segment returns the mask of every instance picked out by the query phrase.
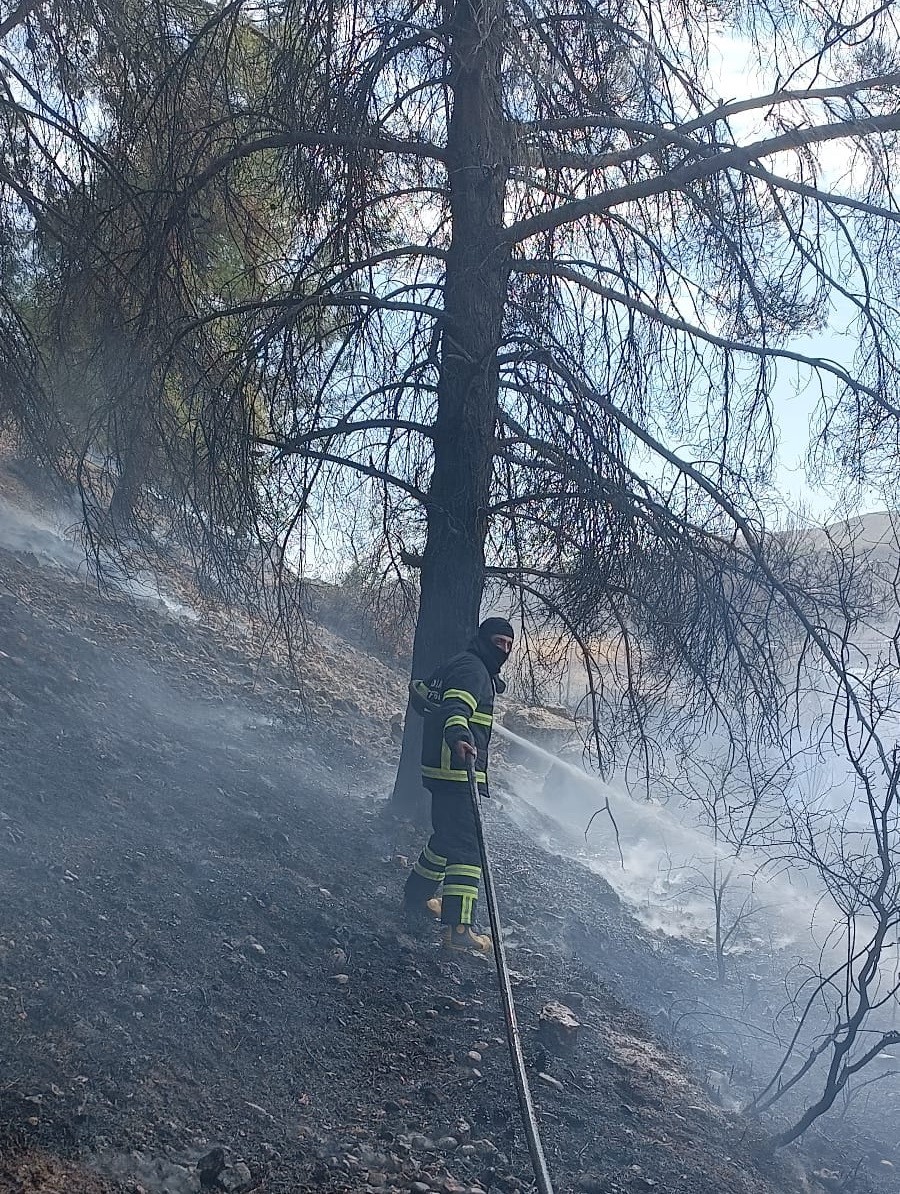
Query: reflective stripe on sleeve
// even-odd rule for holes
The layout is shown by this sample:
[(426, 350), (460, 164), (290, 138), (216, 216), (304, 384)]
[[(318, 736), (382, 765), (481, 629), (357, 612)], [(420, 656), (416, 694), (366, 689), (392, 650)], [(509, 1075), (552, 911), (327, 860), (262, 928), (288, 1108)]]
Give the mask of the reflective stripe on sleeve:
[(447, 689), (442, 695), (442, 700), (454, 699), (458, 699), (469, 705), (473, 713), (477, 710), (478, 702), (476, 698), (470, 693), (464, 690), (452, 689)]

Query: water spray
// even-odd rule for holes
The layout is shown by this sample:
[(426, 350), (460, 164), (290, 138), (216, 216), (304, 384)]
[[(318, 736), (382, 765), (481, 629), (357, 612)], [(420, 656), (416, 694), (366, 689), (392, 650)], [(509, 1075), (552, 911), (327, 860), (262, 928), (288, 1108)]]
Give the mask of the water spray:
[(595, 816), (607, 811), (618, 834), (618, 828), (614, 816), (615, 812), (625, 815), (631, 825), (647, 837), (657, 839), (665, 846), (677, 844), (692, 852), (709, 851), (726, 859), (728, 853), (699, 830), (683, 824), (667, 809), (650, 801), (639, 802), (592, 774), (513, 732), (499, 723), (495, 723), (495, 731), (503, 738), (572, 778), (582, 787), (595, 791), (602, 802), (585, 827), (585, 837)]
[[(586, 841), (593, 821), (606, 812), (614, 826), (619, 865), (600, 864), (592, 855), (582, 859), (584, 865), (602, 875), (626, 901), (632, 903), (651, 928), (660, 928), (665, 932), (683, 936), (685, 922), (673, 928), (665, 909), (672, 907), (671, 901), (660, 904), (652, 916), (648, 896), (652, 879), (646, 864), (656, 856), (681, 861), (674, 869), (695, 874), (718, 863), (734, 870), (735, 884), (751, 885), (766, 859), (749, 848), (737, 854), (698, 827), (683, 823), (672, 809), (651, 801), (633, 799), (629, 794), (495, 722), (495, 733), (552, 770), (562, 789), (567, 779), (577, 785), (580, 808), (577, 823), (552, 806), (546, 814), (561, 826), (579, 824)], [(821, 893), (803, 887), (796, 877), (769, 871), (765, 881), (766, 903), (757, 910), (770, 924), (778, 926), (777, 937), (785, 943), (806, 938), (820, 906)], [(709, 932), (710, 901), (701, 882), (699, 888), (684, 888), (688, 901), (683, 910), (688, 919), (697, 917)], [(524, 796), (521, 806), (540, 808)], [(625, 834), (624, 857), (619, 825)]]

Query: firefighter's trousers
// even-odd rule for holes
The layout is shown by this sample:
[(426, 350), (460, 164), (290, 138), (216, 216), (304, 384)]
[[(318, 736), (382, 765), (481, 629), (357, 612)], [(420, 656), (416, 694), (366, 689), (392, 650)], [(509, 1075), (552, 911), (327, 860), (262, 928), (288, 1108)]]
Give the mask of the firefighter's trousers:
[(432, 797), (432, 833), (407, 880), (404, 896), (412, 902), (424, 901), (434, 895), (442, 884), (442, 923), (454, 925), (472, 925), (474, 921), (481, 877), (481, 861), (472, 804), (467, 784), (451, 781), (429, 780), (427, 785)]

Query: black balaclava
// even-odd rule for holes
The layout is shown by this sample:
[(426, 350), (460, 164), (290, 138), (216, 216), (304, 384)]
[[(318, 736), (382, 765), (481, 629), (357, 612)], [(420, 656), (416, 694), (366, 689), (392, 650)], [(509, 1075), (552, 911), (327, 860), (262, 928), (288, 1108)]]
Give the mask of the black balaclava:
[(491, 675), (497, 675), (507, 660), (508, 655), (491, 641), (492, 636), (501, 635), (511, 638), (515, 637), (511, 623), (507, 619), (500, 617), (489, 617), (480, 624), (474, 644), (474, 648), (486, 665)]

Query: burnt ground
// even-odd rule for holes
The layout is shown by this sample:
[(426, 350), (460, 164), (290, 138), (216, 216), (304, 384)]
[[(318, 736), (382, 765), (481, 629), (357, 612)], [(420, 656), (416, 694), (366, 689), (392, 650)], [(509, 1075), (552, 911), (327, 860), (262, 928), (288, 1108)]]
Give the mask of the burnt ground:
[[(409, 937), (397, 915), (398, 892), (419, 834), (385, 815), (392, 706), (381, 723), (344, 701), (311, 719), (299, 710), (288, 685), (211, 629), (167, 618), (143, 605), (103, 598), (22, 555), (0, 550), (0, 1191), (108, 1192), (417, 1190), (439, 1191), (529, 1188), (531, 1174), (518, 1121), (492, 967), (442, 963), (434, 937)], [(810, 1158), (795, 1150), (771, 1158), (764, 1130), (723, 1109), (691, 1076), (687, 1062), (658, 1042), (647, 1022), (621, 1002), (627, 970), (650, 982), (655, 955), (601, 879), (524, 843), (498, 810), (487, 811), (517, 981), (517, 1000), (545, 1144), (558, 1191), (777, 1194), (810, 1189), (897, 1190), (882, 1153), (844, 1185), (847, 1151)], [(582, 1020), (578, 1049), (566, 1060), (547, 1055), (536, 1041), (537, 1012), (551, 998), (565, 999)]]

